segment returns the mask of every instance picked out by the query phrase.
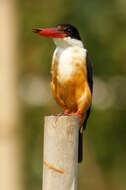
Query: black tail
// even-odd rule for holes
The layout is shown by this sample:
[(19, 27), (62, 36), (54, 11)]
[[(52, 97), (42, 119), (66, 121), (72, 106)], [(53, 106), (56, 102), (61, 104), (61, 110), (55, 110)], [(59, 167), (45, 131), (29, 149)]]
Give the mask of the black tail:
[(87, 114), (85, 120), (83, 124), (83, 130), (81, 128), (81, 132), (79, 129), (79, 132), (78, 139), (79, 137), (78, 142), (78, 163), (82, 162), (83, 158), (83, 131), (84, 129), (85, 130), (88, 118), (90, 114), (91, 106), (90, 106), (87, 112)]
[(83, 158), (83, 132), (80, 132), (79, 130), (79, 134), (78, 145), (78, 163), (82, 162)]

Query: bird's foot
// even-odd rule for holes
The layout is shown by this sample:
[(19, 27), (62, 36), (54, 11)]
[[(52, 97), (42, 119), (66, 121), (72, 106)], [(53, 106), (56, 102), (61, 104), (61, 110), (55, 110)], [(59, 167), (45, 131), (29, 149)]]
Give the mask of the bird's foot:
[(67, 114), (71, 113), (69, 112), (71, 111), (67, 109), (63, 112), (55, 115), (58, 116), (67, 116)]
[(60, 114), (56, 114), (56, 116), (63, 116), (65, 114), (63, 113), (58, 113)]
[(65, 116), (75, 116), (80, 117), (82, 113), (81, 112), (79, 109), (77, 112), (73, 113), (64, 113)]
[(65, 112), (57, 114), (55, 115), (58, 116), (75, 116), (80, 117), (82, 113), (79, 109), (78, 111), (74, 113), (70, 113), (70, 111), (69, 110), (65, 110)]

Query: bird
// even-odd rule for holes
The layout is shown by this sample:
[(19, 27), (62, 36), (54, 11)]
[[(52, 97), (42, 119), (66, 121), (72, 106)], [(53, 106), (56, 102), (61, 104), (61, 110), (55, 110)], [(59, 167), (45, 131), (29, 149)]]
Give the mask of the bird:
[(83, 131), (85, 130), (86, 126), (90, 113), (92, 104), (93, 82), (93, 70), (92, 65), (89, 58), (87, 49), (85, 47), (82, 41), (79, 33), (77, 29), (73, 25), (69, 24), (58, 24), (52, 28), (48, 28), (40, 29), (42, 28), (34, 29), (33, 28), (33, 32), (45, 37), (52, 38), (56, 46), (52, 58), (52, 62), (51, 71), (52, 75), (51, 86), (53, 96), (56, 101), (63, 110), (64, 112), (60, 114), (57, 114), (58, 116), (63, 115), (72, 116), (76, 116), (79, 118), (78, 147), (78, 163), (81, 163), (83, 159)]

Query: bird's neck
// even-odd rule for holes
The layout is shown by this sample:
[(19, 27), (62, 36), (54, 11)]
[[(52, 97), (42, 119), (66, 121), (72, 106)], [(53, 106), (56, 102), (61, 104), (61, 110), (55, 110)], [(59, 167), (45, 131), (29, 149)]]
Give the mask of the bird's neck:
[(53, 39), (56, 46), (56, 47), (63, 48), (67, 48), (73, 46), (77, 46), (81, 48), (84, 48), (83, 44), (81, 40), (74, 39), (69, 37), (65, 37), (67, 38), (55, 38)]

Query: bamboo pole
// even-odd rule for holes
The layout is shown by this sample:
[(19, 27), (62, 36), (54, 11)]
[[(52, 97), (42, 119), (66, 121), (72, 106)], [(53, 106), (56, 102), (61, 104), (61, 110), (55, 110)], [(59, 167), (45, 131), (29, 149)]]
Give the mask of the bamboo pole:
[(44, 149), (43, 170), (43, 190), (77, 190), (77, 178), (78, 156), (78, 120), (76, 117), (70, 116), (47, 116), (45, 117), (44, 132)]

